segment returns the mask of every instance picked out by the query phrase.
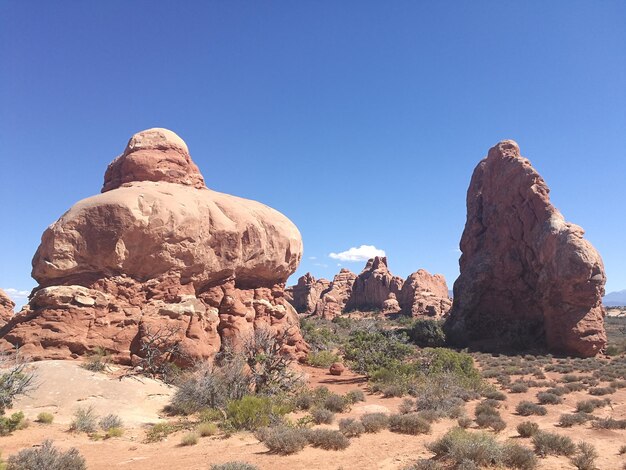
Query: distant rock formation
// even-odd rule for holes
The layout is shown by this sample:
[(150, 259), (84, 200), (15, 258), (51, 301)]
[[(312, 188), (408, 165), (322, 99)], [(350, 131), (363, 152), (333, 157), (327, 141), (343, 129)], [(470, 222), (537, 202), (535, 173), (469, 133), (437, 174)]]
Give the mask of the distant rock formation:
[(0, 290), (0, 327), (2, 326), (12, 319), (14, 312), (15, 303), (11, 299), (1, 288)]
[(346, 306), (346, 310), (372, 310), (376, 309), (381, 310), (385, 301), (389, 298), (389, 294), (396, 296), (400, 293), (403, 283), (403, 279), (390, 273), (387, 264), (387, 257), (376, 257), (369, 260), (363, 270), (356, 278), (353, 285), (351, 295)]
[(460, 275), (454, 285), (454, 299), (450, 317), (446, 324), (448, 337), (460, 346), (473, 346), (487, 350), (540, 347), (547, 347), (550, 351), (586, 357), (594, 356), (606, 346), (606, 337), (603, 322), (605, 313), (602, 302), (606, 277), (600, 256), (590, 243), (584, 239), (582, 228), (566, 222), (558, 210), (550, 203), (548, 186), (527, 159), (521, 156), (518, 145), (512, 141), (503, 141), (490, 149), (488, 155), (475, 169), (467, 194), (467, 219), (461, 242)]
[(342, 268), (338, 274), (334, 276), (333, 280), (330, 284), (328, 288), (321, 293), (315, 309), (315, 314), (326, 319), (332, 319), (343, 312), (351, 295), (353, 285), (357, 276), (346, 268)]
[(289, 300), (299, 312), (308, 314), (312, 313), (330, 320), (340, 314), (354, 310), (367, 311), (378, 310), (385, 315), (400, 313), (415, 317), (429, 317), (437, 319), (446, 315), (453, 302), (449, 298), (445, 278), (439, 274), (432, 275), (422, 269), (410, 275), (406, 281), (390, 273), (386, 257), (376, 257), (369, 260), (363, 270), (358, 276), (345, 268), (338, 273), (328, 287), (320, 292), (320, 287), (329, 282), (324, 279), (317, 280), (308, 273), (297, 280), (298, 284), (289, 288)]
[(283, 351), (302, 360), (308, 349), (300, 334), (297, 313), (284, 297), (284, 283), (297, 267), (303, 254), (300, 232), (291, 221), (277, 211), (257, 202), (208, 190), (182, 139), (167, 129), (150, 129), (132, 136), (122, 155), (111, 163), (106, 171), (102, 193), (78, 202), (44, 232), (41, 243), (34, 257), (32, 274), (39, 284), (29, 304), (0, 330), (1, 344), (21, 346), (23, 353), (37, 359), (67, 359), (90, 353), (96, 348), (104, 348), (120, 363), (135, 363), (142, 354), (141, 346), (145, 339), (158, 332), (170, 335), (182, 348), (180, 363), (212, 358), (226, 339), (236, 346), (241, 337), (265, 324), (284, 339)]
[(404, 314), (414, 317), (427, 317), (440, 318), (447, 314), (452, 305), (446, 281), (443, 275), (439, 274), (432, 275), (425, 270), (421, 269), (416, 272), (411, 274), (404, 282), (400, 293), (398, 299)]
[(315, 279), (309, 272), (298, 279), (297, 284), (288, 288), (285, 293), (289, 295), (288, 299), (294, 307), (298, 313), (310, 314), (314, 312), (323, 291), (329, 288), (330, 281), (323, 279)]

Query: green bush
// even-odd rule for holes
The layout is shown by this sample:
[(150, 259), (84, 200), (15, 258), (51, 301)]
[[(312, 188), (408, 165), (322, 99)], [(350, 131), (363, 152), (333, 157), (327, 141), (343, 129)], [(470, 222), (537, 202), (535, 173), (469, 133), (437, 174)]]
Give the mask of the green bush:
[(352, 418), (346, 418), (339, 421), (339, 431), (347, 437), (357, 437), (365, 432), (365, 427), (361, 422), (356, 420)]
[(14, 431), (18, 429), (23, 426), (24, 420), (24, 415), (22, 411), (14, 413), (9, 417), (4, 416), (0, 416), (0, 436), (5, 436), (10, 434)]
[(381, 413), (367, 413), (361, 416), (361, 422), (364, 426), (365, 432), (370, 433), (376, 433), (382, 430), (387, 428), (389, 424), (389, 418), (387, 414)]
[(349, 439), (340, 432), (336, 430), (322, 429), (311, 429), (307, 431), (307, 440), (312, 446), (328, 450), (342, 450), (348, 447), (350, 443)]
[(298, 452), (304, 448), (308, 442), (307, 437), (307, 430), (302, 428), (295, 428), (282, 425), (264, 429), (259, 434), (260, 439), (270, 452), (283, 455), (292, 454)]
[(37, 419), (36, 421), (43, 424), (50, 424), (52, 423), (54, 419), (54, 415), (52, 413), (42, 412), (38, 414)]
[(307, 363), (314, 367), (324, 368), (328, 368), (332, 364), (340, 361), (339, 356), (335, 354), (330, 351), (324, 350), (309, 353), (307, 357)]
[(421, 356), (421, 367), (426, 373), (431, 374), (451, 373), (472, 383), (477, 384), (481, 382), (481, 378), (480, 373), (474, 365), (472, 357), (468, 354), (444, 348), (429, 348), (424, 350)]
[(330, 424), (333, 422), (335, 415), (332, 411), (324, 408), (317, 408), (311, 411), (311, 415), (315, 424)]
[(532, 442), (535, 448), (535, 453), (543, 457), (549, 455), (553, 455), (560, 456), (558, 455), (571, 456), (576, 450), (576, 446), (569, 437), (547, 432), (541, 431), (532, 436)]
[(528, 401), (521, 401), (516, 407), (516, 411), (519, 415), (524, 416), (528, 416), (535, 415), (542, 416), (547, 414), (547, 409), (544, 407)]
[(358, 330), (352, 332), (349, 337), (347, 343), (344, 347), (344, 356), (350, 367), (356, 372), (370, 375), (377, 370), (384, 368), (390, 368), (404, 361), (413, 353), (413, 349), (410, 345), (406, 344), (407, 338), (403, 335), (399, 335), (392, 331), (387, 331), (383, 330), (373, 331)]
[(389, 429), (393, 432), (414, 435), (430, 433), (431, 427), (430, 423), (416, 413), (410, 413), (408, 414), (403, 414), (391, 415), (389, 419)]
[(86, 470), (86, 465), (85, 460), (76, 448), (72, 448), (64, 452), (59, 450), (53, 446), (52, 441), (46, 440), (38, 447), (30, 448), (22, 450), (15, 455), (10, 456), (7, 462), (6, 470)]
[(409, 337), (413, 343), (422, 348), (429, 347), (441, 347), (445, 345), (445, 334), (440, 323), (434, 320), (416, 320), (408, 332)]
[(74, 418), (70, 425), (70, 431), (80, 432), (91, 433), (95, 432), (97, 428), (97, 416), (92, 406), (86, 408), (80, 407), (76, 410), (74, 414)]
[(290, 411), (288, 406), (279, 403), (275, 403), (273, 399), (269, 397), (253, 396), (248, 395), (238, 400), (234, 400), (228, 403), (226, 411), (228, 423), (235, 429), (241, 429), (254, 430), (262, 427), (266, 427), (281, 421), (283, 416)]

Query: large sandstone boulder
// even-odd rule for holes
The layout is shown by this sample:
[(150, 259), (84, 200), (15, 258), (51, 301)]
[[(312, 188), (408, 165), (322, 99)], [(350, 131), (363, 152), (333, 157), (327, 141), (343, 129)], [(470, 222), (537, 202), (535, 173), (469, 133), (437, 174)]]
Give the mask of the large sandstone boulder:
[(398, 298), (404, 314), (414, 317), (425, 317), (440, 318), (446, 315), (451, 308), (452, 302), (448, 294), (448, 288), (444, 276), (440, 274), (436, 274), (432, 275), (422, 268), (416, 272), (413, 273), (405, 280)]
[(15, 304), (8, 295), (0, 288), (0, 326), (5, 324), (13, 318)]
[(548, 186), (527, 159), (521, 156), (518, 145), (512, 141), (503, 141), (493, 147), (475, 169), (467, 195), (467, 219), (461, 242), (460, 277), (455, 281), (453, 307), (446, 327), (449, 338), (459, 345), (490, 349), (545, 347), (554, 352), (586, 357), (595, 355), (606, 346), (606, 336), (603, 323), (605, 312), (601, 302), (606, 279), (602, 259), (591, 244), (583, 238), (584, 231), (579, 226), (566, 222), (558, 210), (550, 203)]
[(378, 256), (369, 260), (363, 270), (357, 277), (354, 282), (351, 295), (346, 306), (347, 310), (366, 310), (383, 309), (385, 301), (389, 298), (390, 292), (396, 296), (400, 293), (403, 283), (403, 279), (390, 273), (387, 263), (387, 258)]
[(21, 346), (23, 352), (37, 358), (63, 359), (88, 353), (98, 347), (106, 348), (119, 362), (131, 363), (142, 354), (142, 343), (156, 334), (167, 335), (180, 343), (185, 361), (211, 358), (219, 349), (224, 338), (237, 344), (240, 337), (265, 324), (285, 338), (284, 351), (301, 359), (307, 351), (299, 331), (297, 313), (284, 298), (284, 282), (297, 269), (302, 253), (301, 235), (294, 224), (282, 214), (260, 203), (208, 190), (182, 139), (172, 132), (164, 129), (151, 129), (132, 136), (122, 155), (109, 164), (101, 194), (80, 201), (44, 232), (41, 243), (34, 257), (32, 275), (40, 285), (30, 304), (0, 331), (3, 342)]
[(290, 299), (288, 299), (298, 313), (310, 314), (315, 311), (317, 303), (321, 297), (322, 292), (329, 288), (330, 284), (330, 281), (323, 279), (316, 279), (309, 273), (307, 273), (299, 278), (297, 284), (289, 288)]
[(316, 307), (314, 314), (330, 320), (343, 313), (347, 303), (352, 293), (352, 288), (357, 275), (346, 268), (342, 268), (338, 274), (334, 276), (333, 280), (328, 288), (322, 292)]

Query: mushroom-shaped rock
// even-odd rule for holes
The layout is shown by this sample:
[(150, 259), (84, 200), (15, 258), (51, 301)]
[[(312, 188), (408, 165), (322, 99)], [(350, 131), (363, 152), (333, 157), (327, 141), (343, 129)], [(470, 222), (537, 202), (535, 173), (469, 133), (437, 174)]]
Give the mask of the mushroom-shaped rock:
[(467, 195), (467, 219), (461, 242), (460, 275), (454, 285), (453, 305), (446, 327), (448, 338), (460, 346), (472, 346), (486, 350), (545, 347), (554, 352), (587, 357), (595, 355), (605, 347), (606, 341), (603, 319), (605, 313), (602, 302), (606, 277), (601, 257), (591, 244), (583, 238), (584, 231), (580, 227), (566, 222), (560, 212), (551, 204), (547, 184), (526, 158), (522, 157), (518, 145), (511, 140), (501, 142), (489, 150), (488, 156), (480, 162), (474, 171)]
[[(284, 282), (297, 269), (302, 253), (301, 235), (295, 225), (281, 213), (261, 203), (209, 190), (182, 139), (167, 129), (150, 129), (133, 135), (122, 155), (108, 165), (102, 193), (78, 202), (44, 232), (41, 243), (33, 259), (33, 277), (38, 281), (40, 294), (0, 332), (5, 342), (22, 345), (34, 358), (56, 358), (75, 357), (103, 346), (120, 362), (136, 363), (142, 352), (142, 341), (159, 333), (182, 345), (180, 363), (211, 357), (220, 349), (222, 337), (236, 344), (242, 336), (250, 333), (258, 323), (256, 316), (283, 337), (289, 336), (283, 350), (300, 359), (306, 354), (306, 345), (300, 336), (296, 314), (283, 296)], [(258, 300), (254, 305), (255, 291), (261, 288), (267, 289)], [(64, 286), (62, 290), (46, 291), (46, 287)], [(106, 301), (98, 301), (104, 294)]]

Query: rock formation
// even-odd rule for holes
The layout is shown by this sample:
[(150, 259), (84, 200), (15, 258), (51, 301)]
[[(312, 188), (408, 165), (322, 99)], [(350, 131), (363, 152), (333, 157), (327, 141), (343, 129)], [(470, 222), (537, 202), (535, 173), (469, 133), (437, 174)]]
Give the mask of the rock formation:
[(389, 293), (388, 298), (383, 303), (381, 313), (388, 315), (399, 313), (402, 310), (396, 296), (394, 293)]
[(326, 319), (332, 319), (343, 312), (351, 295), (353, 285), (357, 276), (346, 268), (342, 268), (338, 274), (334, 276), (333, 280), (328, 288), (322, 292), (314, 313), (319, 316)]
[(416, 272), (411, 274), (404, 282), (398, 300), (401, 306), (404, 314), (415, 317), (426, 317), (440, 318), (446, 315), (451, 308), (452, 302), (448, 295), (448, 288), (444, 276), (440, 274), (436, 274), (432, 275), (425, 270), (421, 269)]
[(0, 326), (2, 326), (8, 322), (13, 317), (15, 304), (7, 294), (0, 288)]
[(548, 186), (527, 159), (521, 156), (518, 145), (512, 141), (503, 141), (493, 147), (475, 169), (467, 194), (467, 219), (461, 242), (460, 275), (454, 285), (453, 307), (446, 327), (449, 338), (459, 345), (478, 347), (487, 350), (518, 348), (547, 347), (550, 351), (586, 357), (595, 355), (605, 347), (606, 339), (603, 323), (605, 312), (601, 302), (604, 293), (605, 273), (601, 258), (591, 244), (583, 238), (583, 229), (565, 221), (558, 210), (550, 203)]
[(2, 343), (22, 346), (22, 352), (36, 359), (49, 358), (62, 359), (86, 354), (98, 347), (106, 349), (118, 363), (134, 363), (142, 353), (142, 345), (154, 335), (169, 336), (182, 347), (181, 362), (211, 358), (220, 348), (223, 340), (237, 341), (256, 327), (268, 324), (279, 336), (285, 334), (284, 351), (302, 360), (307, 348), (299, 332), (297, 313), (284, 297), (284, 283), (300, 262), (302, 251), (301, 235), (295, 225), (280, 213), (260, 203), (212, 191), (205, 187), (202, 175), (191, 159), (185, 143), (173, 132), (163, 129), (151, 129), (134, 135), (123, 153), (108, 166), (101, 194), (80, 201), (44, 232), (41, 243), (34, 257), (32, 274), (39, 284), (28, 306), (0, 330)]
[(307, 273), (299, 278), (297, 284), (287, 289), (290, 296), (289, 300), (298, 313), (312, 314), (315, 311), (317, 303), (321, 297), (322, 292), (329, 288), (330, 284), (330, 281), (323, 279), (316, 279), (309, 273)]
[(392, 293), (397, 296), (399, 294), (403, 284), (403, 279), (399, 277), (392, 275), (389, 271), (386, 257), (377, 257), (369, 260), (363, 270), (357, 277), (354, 282), (351, 295), (346, 306), (347, 310), (366, 310), (382, 309), (385, 301), (389, 298), (389, 294)]

